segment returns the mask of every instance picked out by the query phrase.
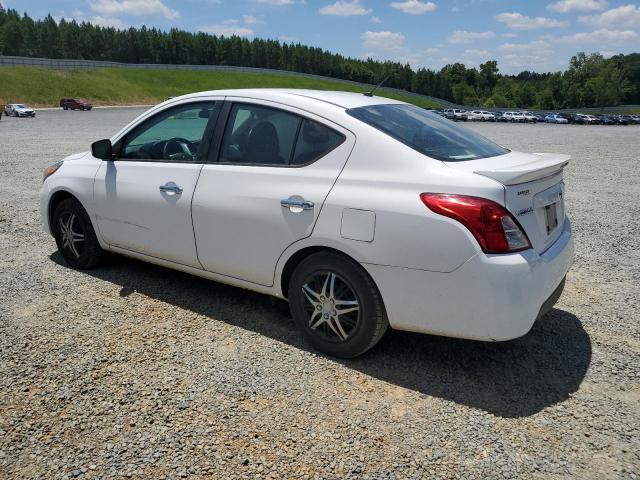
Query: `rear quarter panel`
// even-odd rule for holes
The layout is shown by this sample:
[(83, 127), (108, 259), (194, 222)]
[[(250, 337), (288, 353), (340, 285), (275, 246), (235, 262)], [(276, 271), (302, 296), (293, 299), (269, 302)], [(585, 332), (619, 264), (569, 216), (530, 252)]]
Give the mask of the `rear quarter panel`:
[[(479, 196), (504, 203), (503, 188), (493, 180), (448, 169), (441, 161), (430, 159), (364, 123), (356, 132), (356, 144), (344, 169), (324, 204), (312, 236), (317, 243), (333, 243), (362, 263), (395, 266), (450, 273), (480, 251), (480, 247), (467, 229), (456, 221), (431, 212), (421, 201), (419, 195), (424, 192), (451, 193)], [(370, 211), (375, 214), (375, 227), (372, 241), (352, 240), (341, 235), (343, 213), (346, 208)]]

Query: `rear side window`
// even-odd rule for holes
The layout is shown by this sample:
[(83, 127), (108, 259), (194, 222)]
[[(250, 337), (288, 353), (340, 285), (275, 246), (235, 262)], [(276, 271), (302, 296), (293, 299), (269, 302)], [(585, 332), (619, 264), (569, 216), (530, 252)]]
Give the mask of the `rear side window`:
[(229, 114), (222, 141), (219, 162), (224, 163), (268, 165), (279, 166), (300, 166), (308, 164), (325, 155), (344, 140), (344, 136), (317, 122), (306, 119), (292, 113), (273, 108), (250, 104), (234, 104)]
[(470, 160), (491, 157), (505, 154), (510, 151), (498, 145), (478, 134), (453, 122), (433, 113), (412, 105), (400, 104), (383, 104), (349, 109), (347, 113), (359, 120), (372, 126), (421, 153), (435, 159), (449, 162)]
[(337, 132), (317, 122), (311, 120), (305, 119), (302, 123), (295, 150), (292, 162), (293, 165), (302, 165), (310, 163), (325, 155), (342, 143), (345, 137)]

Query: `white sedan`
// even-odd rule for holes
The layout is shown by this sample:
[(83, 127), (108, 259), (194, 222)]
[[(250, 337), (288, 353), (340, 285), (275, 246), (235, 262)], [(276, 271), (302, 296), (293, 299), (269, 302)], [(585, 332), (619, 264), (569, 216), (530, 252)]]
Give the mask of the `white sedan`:
[(393, 100), (353, 93), (298, 90), (258, 89), (202, 92), (174, 98), (147, 111), (109, 139), (94, 142), (92, 151), (72, 155), (46, 169), (40, 197), (43, 227), (54, 236), (61, 255), (70, 266), (82, 269), (96, 266), (107, 250), (288, 300), (294, 320), (311, 344), (330, 355), (353, 358), (377, 344), (389, 325), (396, 329), (488, 341), (508, 340), (527, 334), (538, 317), (546, 313), (560, 296), (573, 254), (572, 228), (565, 213), (563, 171), (569, 160), (567, 155), (515, 153), (433, 113)]
[(489, 121), (493, 122), (496, 120), (494, 114), (490, 112), (478, 110), (474, 110), (468, 113), (468, 120), (477, 121)]
[(520, 112), (514, 111), (508, 111), (503, 113), (503, 118), (507, 120), (506, 121), (514, 123), (516, 122), (521, 123), (525, 123), (527, 120), (525, 116)]
[(35, 117), (36, 113), (32, 108), (24, 104), (7, 104), (5, 107), (4, 112), (6, 116), (21, 117)]

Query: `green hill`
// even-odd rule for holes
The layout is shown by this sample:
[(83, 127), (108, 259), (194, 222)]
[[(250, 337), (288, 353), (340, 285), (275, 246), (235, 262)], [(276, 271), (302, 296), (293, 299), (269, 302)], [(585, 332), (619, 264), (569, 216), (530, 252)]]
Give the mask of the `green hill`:
[[(113, 68), (85, 70), (56, 70), (28, 67), (0, 67), (0, 103), (13, 103), (22, 102), (38, 107), (58, 106), (60, 97), (67, 96), (85, 98), (97, 105), (117, 105), (150, 104), (157, 103), (169, 97), (199, 91), (232, 88), (258, 88), (262, 87), (299, 88), (361, 92), (366, 92), (367, 88), (334, 81), (275, 74), (182, 70)], [(437, 108), (442, 106), (428, 100), (406, 95), (379, 91), (375, 94), (408, 102), (425, 108)]]

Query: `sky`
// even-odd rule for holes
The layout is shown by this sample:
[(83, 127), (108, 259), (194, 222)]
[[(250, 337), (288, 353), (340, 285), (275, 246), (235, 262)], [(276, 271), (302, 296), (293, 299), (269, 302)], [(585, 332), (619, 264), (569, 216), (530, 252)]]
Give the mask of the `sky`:
[(220, 35), (235, 34), (249, 38), (269, 38), (315, 46), (351, 57), (405, 62), (416, 68), (439, 69), (448, 63), (461, 62), (470, 67), (495, 58), (501, 73), (512, 74), (525, 70), (541, 72), (565, 70), (571, 56), (580, 51), (601, 53), (606, 57), (619, 53), (640, 52), (640, 4), (621, 0), (267, 0), (0, 0), (6, 6), (40, 19), (50, 13), (56, 18), (72, 18), (120, 28), (146, 25), (166, 29), (174, 27), (190, 31), (202, 31)]

